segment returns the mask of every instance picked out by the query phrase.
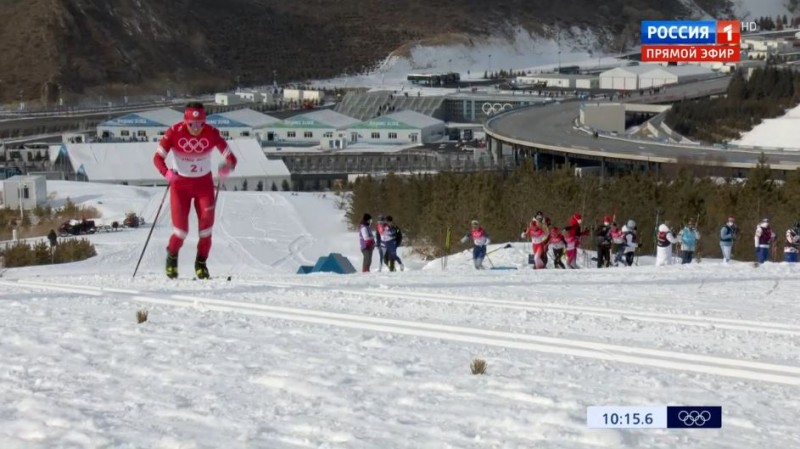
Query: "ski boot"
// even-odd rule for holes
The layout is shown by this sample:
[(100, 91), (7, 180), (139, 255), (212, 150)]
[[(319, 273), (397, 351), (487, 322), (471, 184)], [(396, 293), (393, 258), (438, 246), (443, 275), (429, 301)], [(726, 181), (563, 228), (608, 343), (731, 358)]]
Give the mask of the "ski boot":
[(172, 279), (176, 279), (178, 276), (178, 254), (173, 254), (168, 251), (167, 255), (166, 264), (166, 274), (168, 278)]
[(206, 265), (206, 260), (199, 257), (197, 257), (195, 263), (195, 274), (198, 279), (209, 279), (210, 275)]

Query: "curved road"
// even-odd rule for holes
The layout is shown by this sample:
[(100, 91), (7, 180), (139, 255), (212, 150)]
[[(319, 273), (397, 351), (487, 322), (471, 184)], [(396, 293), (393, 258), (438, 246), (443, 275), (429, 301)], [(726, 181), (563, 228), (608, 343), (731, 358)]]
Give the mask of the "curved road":
[[(735, 168), (751, 168), (757, 163), (761, 150), (725, 149), (701, 146), (692, 146), (642, 141), (637, 141), (606, 137), (595, 138), (589, 134), (573, 127), (573, 122), (579, 115), (579, 102), (565, 102), (563, 103), (529, 107), (512, 110), (489, 119), (484, 126), (487, 135), (499, 141), (524, 147), (537, 148), (578, 156), (601, 157), (611, 159), (668, 163), (686, 162), (701, 165), (711, 165)], [(771, 168), (779, 170), (792, 170), (800, 168), (800, 151), (763, 151), (768, 157)], [(638, 94), (626, 100), (633, 102), (637, 101)]]

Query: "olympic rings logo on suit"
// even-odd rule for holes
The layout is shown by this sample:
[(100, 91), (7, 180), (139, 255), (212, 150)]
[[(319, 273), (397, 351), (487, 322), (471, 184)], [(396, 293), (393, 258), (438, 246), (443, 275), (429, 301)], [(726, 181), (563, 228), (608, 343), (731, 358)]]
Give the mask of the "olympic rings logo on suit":
[(507, 103), (503, 104), (499, 103), (491, 103), (487, 102), (482, 105), (481, 109), (485, 115), (492, 115), (513, 108), (513, 105)]
[(178, 142), (178, 146), (185, 152), (202, 153), (209, 145), (208, 139), (204, 138), (196, 139), (198, 138), (181, 138)]
[(690, 427), (693, 426), (701, 427), (707, 423), (711, 419), (711, 415), (709, 411), (704, 411), (700, 412), (695, 410), (689, 412), (685, 411), (681, 411), (678, 415), (678, 419), (685, 425)]

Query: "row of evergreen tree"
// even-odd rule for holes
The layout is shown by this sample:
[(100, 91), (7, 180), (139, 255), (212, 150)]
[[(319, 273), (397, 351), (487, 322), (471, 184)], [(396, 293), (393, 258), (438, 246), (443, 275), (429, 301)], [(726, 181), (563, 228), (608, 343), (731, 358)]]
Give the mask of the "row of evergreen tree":
[(774, 18), (767, 16), (758, 17), (755, 21), (759, 31), (780, 31), (788, 27), (795, 28), (800, 26), (800, 17), (789, 18), (786, 14), (782, 15), (779, 15)]
[[(577, 178), (569, 168), (552, 171), (537, 171), (529, 164), (510, 172), (443, 173), (432, 175), (398, 176), (390, 175), (382, 179), (362, 177), (353, 186), (353, 193), (347, 215), (354, 228), (364, 213), (391, 215), (404, 232), (410, 245), (424, 255), (439, 256), (445, 254), (445, 237), (448, 227), (453, 233), (451, 254), (467, 248), (456, 241), (467, 231), (470, 220), (477, 219), (484, 225), (494, 242), (520, 241), (520, 233), (539, 209), (551, 218), (555, 226), (564, 227), (575, 212), (582, 213), (585, 226), (598, 225), (604, 216), (615, 216), (618, 223), (635, 219), (641, 237), (643, 254), (653, 254), (657, 212), (661, 222), (668, 219), (676, 229), (690, 218), (698, 221), (702, 239), (699, 252), (705, 257), (720, 257), (719, 232), (728, 215), (734, 215), (742, 231), (742, 240), (734, 246), (734, 255), (741, 260), (752, 260), (754, 252), (752, 236), (760, 219), (768, 215), (780, 236), (800, 218), (800, 172), (792, 174), (786, 182), (772, 181), (769, 166), (763, 163), (749, 173), (749, 180), (698, 179), (689, 168), (680, 169), (676, 176), (669, 179), (652, 174), (631, 174), (603, 180), (589, 177)], [(594, 249), (594, 242), (586, 240), (589, 249)]]
[(512, 70), (501, 70), (492, 72), (485, 71), (483, 77), (485, 79), (494, 79), (492, 80), (501, 79), (506, 79), (519, 76), (525, 76), (530, 74), (530, 72), (526, 72), (523, 70), (516, 71)]
[(667, 114), (665, 122), (677, 132), (691, 138), (710, 143), (739, 138), (741, 133), (750, 130), (763, 119), (776, 117), (784, 114), (789, 109), (800, 103), (800, 73), (789, 69), (769, 67), (754, 70), (747, 79), (742, 71), (735, 72), (728, 87), (726, 96), (712, 99), (684, 100), (674, 104)]

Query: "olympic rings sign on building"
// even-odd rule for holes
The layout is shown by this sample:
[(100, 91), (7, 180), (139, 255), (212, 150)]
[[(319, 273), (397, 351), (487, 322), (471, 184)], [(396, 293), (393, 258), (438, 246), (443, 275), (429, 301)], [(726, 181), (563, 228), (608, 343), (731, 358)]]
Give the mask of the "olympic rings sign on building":
[(513, 105), (509, 103), (502, 104), (500, 103), (495, 103), (485, 102), (481, 107), (481, 109), (486, 116), (493, 115), (503, 111), (512, 109)]

